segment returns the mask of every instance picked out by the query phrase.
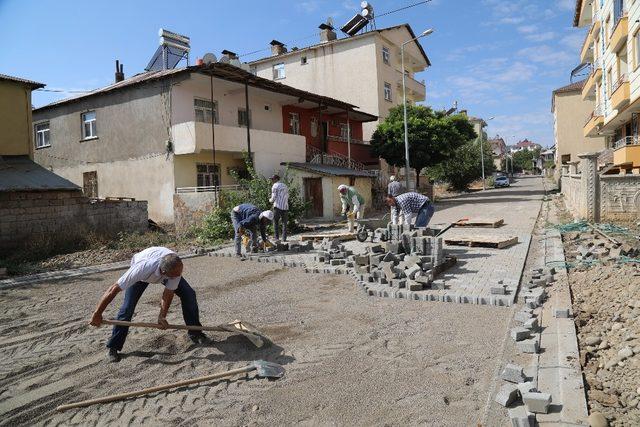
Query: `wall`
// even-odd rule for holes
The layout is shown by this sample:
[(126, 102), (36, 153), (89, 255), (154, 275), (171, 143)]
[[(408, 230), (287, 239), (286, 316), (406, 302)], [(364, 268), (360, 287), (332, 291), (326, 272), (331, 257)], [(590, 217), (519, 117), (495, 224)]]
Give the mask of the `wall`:
[(187, 232), (192, 226), (200, 224), (204, 216), (212, 212), (218, 205), (218, 192), (201, 192), (199, 193), (177, 193), (173, 195), (175, 222), (176, 231), (181, 234)]
[(600, 176), (601, 196), (600, 194), (602, 211), (601, 216), (606, 219), (613, 220), (637, 220), (640, 216), (640, 175), (628, 175), (622, 176), (610, 175)]
[[(197, 172), (196, 165), (199, 163), (213, 163), (212, 151), (210, 150), (194, 154), (175, 155), (174, 160), (175, 187), (193, 187), (197, 186)], [(231, 167), (244, 167), (244, 161), (242, 153), (217, 152), (216, 153), (216, 163), (220, 165), (221, 173), (221, 181), (220, 185), (231, 185), (236, 184), (228, 169)]]
[(48, 241), (58, 244), (78, 238), (84, 238), (89, 231), (100, 235), (113, 235), (119, 232), (143, 232), (148, 228), (147, 203), (140, 201), (105, 201), (92, 203), (78, 191), (36, 191), (32, 192), (4, 192), (0, 194), (0, 251), (23, 246), (43, 244)]
[(27, 155), (32, 156), (33, 148), (32, 122), (31, 119), (31, 89), (23, 85), (16, 82), (4, 81), (0, 81), (0, 116), (1, 120), (0, 135), (0, 155)]
[[(328, 122), (328, 135), (339, 137), (341, 134), (340, 124), (346, 124), (347, 122), (345, 115), (332, 115), (322, 114), (318, 124), (318, 131), (315, 137), (311, 134), (311, 121), (312, 117), (318, 118), (318, 111), (315, 109), (305, 109), (289, 105), (282, 107), (283, 124), (283, 131), (286, 133), (291, 133), (291, 129), (289, 117), (289, 113), (294, 112), (299, 114), (300, 120), (300, 135), (304, 136), (306, 140), (306, 144), (312, 145), (318, 148), (322, 149), (322, 122)], [(350, 124), (352, 128), (351, 138), (355, 140), (362, 140), (363, 136), (362, 127), (363, 123), (358, 121), (350, 120)]]

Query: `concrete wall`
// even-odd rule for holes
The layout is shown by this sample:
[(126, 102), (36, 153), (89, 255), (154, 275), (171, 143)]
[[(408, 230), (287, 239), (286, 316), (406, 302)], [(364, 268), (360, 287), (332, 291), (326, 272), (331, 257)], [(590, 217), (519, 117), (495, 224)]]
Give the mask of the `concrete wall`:
[(122, 231), (129, 232), (143, 232), (148, 228), (147, 203), (140, 201), (113, 201), (91, 202), (78, 191), (42, 191), (40, 192), (5, 192), (0, 194), (0, 251), (26, 246), (42, 244), (46, 241), (61, 243), (82, 237), (86, 237), (86, 233), (91, 232), (101, 235), (112, 235)]
[(193, 226), (200, 225), (204, 216), (212, 212), (218, 205), (218, 192), (202, 192), (198, 193), (177, 193), (173, 195), (174, 210), (174, 214), (176, 231), (181, 234), (185, 233)]
[(16, 82), (4, 81), (0, 81), (0, 155), (28, 155), (32, 158), (33, 150), (33, 137), (31, 111), (31, 88)]
[(626, 175), (622, 176), (610, 175), (600, 176), (600, 185), (601, 191), (600, 195), (601, 203), (601, 214), (602, 218), (610, 220), (625, 220), (629, 221), (636, 220), (640, 217), (640, 175)]

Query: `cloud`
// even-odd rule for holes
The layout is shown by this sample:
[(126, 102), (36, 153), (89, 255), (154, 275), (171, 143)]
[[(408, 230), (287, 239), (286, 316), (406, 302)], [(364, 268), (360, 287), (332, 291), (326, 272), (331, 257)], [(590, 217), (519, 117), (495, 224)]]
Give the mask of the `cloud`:
[(528, 34), (533, 33), (538, 30), (536, 25), (524, 25), (526, 26), (521, 26), (517, 28), (518, 32), (525, 34)]
[(586, 33), (582, 31), (576, 32), (574, 31), (560, 39), (561, 43), (574, 51), (579, 51), (583, 44), (585, 39)]
[(530, 34), (524, 37), (528, 40), (535, 42), (542, 42), (551, 40), (555, 38), (556, 37), (556, 33), (552, 31), (549, 31), (545, 32), (541, 32), (533, 34)]
[(566, 51), (557, 49), (557, 47), (552, 47), (548, 45), (542, 45), (538, 46), (534, 46), (522, 49), (517, 52), (518, 57), (523, 57), (537, 63), (553, 66), (565, 66), (575, 62), (576, 56), (575, 52), (570, 53)]
[(576, 3), (575, 0), (556, 0), (558, 9), (568, 11), (574, 11)]
[(297, 3), (297, 7), (307, 13), (311, 13), (314, 12), (319, 9), (319, 2), (316, 0), (308, 0)]

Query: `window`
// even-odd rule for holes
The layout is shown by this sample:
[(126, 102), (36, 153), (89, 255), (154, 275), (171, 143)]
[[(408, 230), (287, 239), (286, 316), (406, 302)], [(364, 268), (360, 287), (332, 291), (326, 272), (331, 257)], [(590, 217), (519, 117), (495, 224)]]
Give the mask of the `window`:
[(301, 56), (301, 60), (300, 61), (301, 65), (306, 65), (308, 63), (307, 58), (307, 56)]
[(219, 122), (217, 101), (212, 102), (208, 100), (194, 98), (194, 106), (195, 118), (196, 122), (211, 123), (212, 117), (214, 117), (214, 123), (218, 124)]
[(313, 138), (317, 137), (318, 133), (318, 118), (316, 117), (312, 117), (310, 121), (310, 127), (311, 135)]
[(273, 65), (273, 78), (274, 80), (283, 79), (285, 78), (285, 68), (284, 63), (280, 63)]
[(249, 109), (249, 115), (247, 118), (247, 113), (246, 109), (242, 108), (238, 108), (238, 126), (242, 127), (246, 127), (250, 125), (251, 117), (251, 112)]
[(98, 184), (97, 171), (92, 171), (88, 172), (83, 172), (83, 187), (84, 195), (89, 198), (98, 198)]
[(82, 139), (88, 139), (97, 137), (96, 119), (96, 115), (95, 111), (89, 111), (91, 112), (82, 113), (81, 117), (82, 123)]
[(34, 125), (35, 137), (35, 144), (37, 149), (46, 147), (50, 147), (50, 135), (49, 122), (39, 123)]
[[(349, 124), (349, 128), (347, 125), (346, 123), (340, 123), (340, 134), (341, 140), (346, 141), (350, 138), (349, 137), (353, 135), (353, 125)], [(351, 130), (350, 135), (348, 132), (348, 128)]]
[(289, 117), (290, 133), (296, 135), (300, 135), (300, 123), (299, 114), (297, 113), (289, 112)]
[(386, 82), (384, 82), (384, 99), (387, 101), (392, 101), (392, 93), (391, 84)]
[(640, 64), (640, 30), (637, 30), (633, 38), (633, 42), (634, 62), (634, 69), (638, 68)]
[(612, 30), (611, 26), (612, 20), (610, 15), (609, 15), (606, 20), (605, 25), (605, 41), (608, 42), (612, 34)]
[(612, 91), (613, 79), (612, 70), (613, 69), (609, 68), (606, 75), (607, 77), (607, 91), (609, 96), (611, 96)]
[(382, 58), (384, 63), (388, 65), (390, 64), (390, 53), (388, 48), (387, 47), (383, 47), (382, 50)]
[(196, 164), (197, 178), (197, 187), (205, 187), (220, 186), (220, 178), (219, 173), (220, 167), (211, 163), (207, 163), (203, 164)]

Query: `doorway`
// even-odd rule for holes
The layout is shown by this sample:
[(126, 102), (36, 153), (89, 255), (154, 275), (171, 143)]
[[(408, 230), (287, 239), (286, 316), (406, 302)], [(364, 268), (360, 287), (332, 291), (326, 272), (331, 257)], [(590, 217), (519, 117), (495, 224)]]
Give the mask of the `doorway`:
[(303, 178), (304, 188), (304, 193), (305, 201), (309, 202), (310, 205), (306, 213), (306, 218), (323, 217), (323, 203), (322, 182), (322, 178)]

